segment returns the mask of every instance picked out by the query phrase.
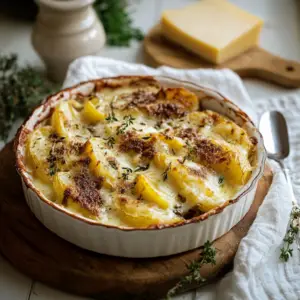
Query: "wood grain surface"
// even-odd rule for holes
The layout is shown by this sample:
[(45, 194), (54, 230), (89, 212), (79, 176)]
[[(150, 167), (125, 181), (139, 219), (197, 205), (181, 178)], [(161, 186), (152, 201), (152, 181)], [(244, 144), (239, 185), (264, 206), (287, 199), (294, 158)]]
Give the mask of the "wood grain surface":
[(152, 30), (150, 30), (144, 41), (144, 49), (146, 54), (145, 59), (147, 63), (155, 67), (165, 65), (176, 68), (186, 69), (203, 68), (216, 68), (214, 69), (228, 68), (234, 71), (244, 78), (251, 77), (258, 78), (267, 81), (289, 88), (293, 88), (300, 87), (300, 63), (282, 58), (274, 55), (267, 51), (259, 47), (255, 47), (240, 55), (220, 65), (215, 65), (186, 50), (182, 47), (166, 40), (161, 33), (160, 26), (156, 25)]
[[(27, 206), (23, 194), (19, 177), (14, 168), (15, 161), (11, 143), (0, 152), (0, 252), (18, 269), (32, 278), (62, 290), (99, 299), (131, 299), (157, 299), (163, 297), (180, 279), (188, 273), (187, 266), (190, 262), (199, 258), (202, 249), (198, 249), (181, 254), (168, 257), (148, 259), (128, 259), (97, 254), (77, 247), (63, 240), (49, 231), (36, 219)], [(264, 177), (260, 180), (255, 199), (249, 211), (243, 219), (226, 234), (213, 243), (217, 250), (216, 266), (206, 265), (201, 270), (201, 274), (209, 282), (220, 276), (230, 268), (240, 241), (246, 234), (256, 215), (257, 211), (265, 196), (272, 181), (272, 171), (266, 167)]]

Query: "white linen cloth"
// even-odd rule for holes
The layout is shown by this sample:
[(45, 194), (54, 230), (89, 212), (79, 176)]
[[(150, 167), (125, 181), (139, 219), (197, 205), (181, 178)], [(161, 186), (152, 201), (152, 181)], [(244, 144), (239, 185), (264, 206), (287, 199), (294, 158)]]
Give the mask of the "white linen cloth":
[[(234, 269), (218, 282), (203, 289), (199, 288), (196, 294), (196, 299), (281, 299), (295, 300), (300, 298), (300, 252), (294, 248), (294, 255), (286, 264), (279, 260), (280, 250), (287, 227), (291, 208), (291, 201), (283, 173), (275, 163), (271, 162), (274, 174), (273, 184), (259, 211), (255, 220), (247, 235), (241, 242), (234, 261)], [(300, 153), (300, 142), (296, 144), (296, 139), (300, 137), (300, 95), (294, 97), (290, 96), (285, 99), (270, 99), (258, 101), (256, 108), (251, 101), (239, 77), (230, 70), (179, 70), (166, 67), (154, 69), (141, 65), (128, 63), (105, 58), (89, 56), (77, 59), (70, 66), (63, 86), (67, 87), (86, 80), (121, 75), (163, 75), (177, 78), (183, 80), (191, 81), (217, 89), (234, 102), (242, 109), (247, 112), (256, 123), (259, 115), (255, 109), (260, 113), (266, 110), (275, 109), (283, 111), (288, 118), (289, 123), (293, 128), (291, 136), (292, 152), (288, 165), (294, 172), (296, 164), (300, 162), (300, 157), (296, 153)], [(296, 196), (300, 197), (300, 176), (293, 176), (296, 189)], [(178, 300), (186, 297), (179, 295)]]

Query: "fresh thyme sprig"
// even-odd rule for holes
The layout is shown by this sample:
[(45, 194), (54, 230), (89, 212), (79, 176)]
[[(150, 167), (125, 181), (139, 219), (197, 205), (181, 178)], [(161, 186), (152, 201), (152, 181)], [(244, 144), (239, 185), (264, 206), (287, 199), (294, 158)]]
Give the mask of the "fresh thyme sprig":
[(125, 115), (123, 119), (124, 121), (117, 129), (117, 135), (124, 134), (124, 133), (129, 126), (133, 124), (133, 121), (136, 119), (134, 118), (130, 115)]
[(200, 270), (202, 266), (206, 264), (210, 264), (215, 265), (216, 263), (216, 250), (213, 246), (213, 244), (209, 241), (207, 241), (203, 246), (203, 250), (200, 256), (199, 260), (194, 261), (189, 265), (187, 267), (189, 271), (189, 274), (182, 278), (175, 286), (175, 287), (170, 290), (167, 295), (167, 299), (169, 299), (179, 292), (179, 291), (183, 289), (188, 285), (194, 283), (198, 284), (204, 282), (206, 279), (201, 276)]
[(27, 117), (34, 107), (41, 102), (46, 95), (52, 92), (56, 89), (55, 85), (46, 80), (40, 73), (29, 66), (23, 67), (19, 67), (17, 57), (15, 54), (5, 55), (0, 55), (0, 140), (5, 140), (8, 138), (8, 134), (14, 122), (18, 119)]
[[(299, 234), (300, 222), (300, 210), (299, 206), (295, 205), (294, 205), (291, 212), (290, 219), (289, 229), (288, 229), (284, 239), (284, 244), (282, 248), (281, 247), (280, 259), (286, 263), (293, 254), (293, 250), (291, 246), (293, 245), (294, 241), (298, 238), (300, 238), (296, 236)], [(299, 245), (298, 248), (300, 250)]]
[(143, 34), (140, 29), (138, 29), (132, 26), (132, 20), (127, 12), (127, 8), (128, 4), (126, 0), (95, 0), (94, 7), (97, 13), (103, 24), (107, 37), (107, 41), (108, 45), (115, 46), (129, 46), (132, 40), (139, 40), (139, 41), (143, 39)]

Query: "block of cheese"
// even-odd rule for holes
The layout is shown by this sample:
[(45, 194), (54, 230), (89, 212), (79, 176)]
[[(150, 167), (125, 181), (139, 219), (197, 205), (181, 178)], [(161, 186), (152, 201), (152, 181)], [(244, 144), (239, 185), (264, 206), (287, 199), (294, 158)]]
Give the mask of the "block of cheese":
[(162, 16), (161, 24), (163, 35), (170, 40), (190, 50), (208, 61), (216, 64), (220, 64), (243, 52), (257, 44), (263, 21), (259, 18), (248, 13), (230, 3), (225, 0), (201, 0), (184, 8), (165, 11)]

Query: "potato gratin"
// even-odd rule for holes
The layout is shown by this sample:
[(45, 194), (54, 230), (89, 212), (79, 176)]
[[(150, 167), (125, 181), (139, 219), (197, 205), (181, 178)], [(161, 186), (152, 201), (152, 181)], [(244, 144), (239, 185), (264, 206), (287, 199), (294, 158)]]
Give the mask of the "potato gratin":
[(26, 144), (26, 169), (31, 174), (35, 186), (45, 197), (71, 211), (104, 224), (128, 227), (147, 227), (153, 225), (175, 223), (201, 214), (217, 207), (230, 199), (247, 183), (255, 164), (256, 143), (254, 139), (249, 137), (245, 130), (227, 118), (215, 112), (206, 110), (201, 111), (201, 97), (183, 88), (164, 88), (154, 79), (146, 77), (130, 77), (117, 79), (107, 79), (97, 83), (93, 93), (89, 97), (79, 94), (66, 101), (60, 101), (48, 118), (40, 122), (28, 136)]

